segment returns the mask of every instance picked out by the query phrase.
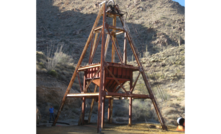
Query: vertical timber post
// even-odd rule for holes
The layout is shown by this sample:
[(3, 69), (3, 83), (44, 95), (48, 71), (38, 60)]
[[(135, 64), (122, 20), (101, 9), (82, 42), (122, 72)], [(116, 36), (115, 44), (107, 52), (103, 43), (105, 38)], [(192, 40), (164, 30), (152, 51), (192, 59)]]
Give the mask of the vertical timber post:
[[(128, 125), (131, 126), (132, 124), (132, 97), (129, 97), (129, 118)], [(133, 80), (133, 74), (130, 81), (130, 90), (133, 88), (132, 84)], [(131, 94), (131, 93), (130, 92), (130, 94)]]
[[(115, 54), (114, 41), (115, 43), (116, 39), (116, 31), (117, 30), (113, 29), (113, 40), (114, 42), (113, 41), (112, 44), (112, 55), (111, 62), (115, 62)], [(113, 26), (116, 27), (116, 15), (114, 15), (113, 20)]]
[(108, 118), (107, 116), (108, 123), (112, 123), (112, 116), (113, 102), (113, 98), (110, 98), (108, 104)]
[(132, 97), (129, 97), (129, 120), (128, 125), (131, 126), (132, 124)]
[(104, 53), (105, 37), (105, 26), (106, 20), (105, 22), (106, 12), (106, 4), (104, 3), (102, 7), (103, 9), (103, 20), (102, 35), (101, 53), (101, 58), (100, 62), (101, 66), (100, 65), (101, 69), (100, 76), (100, 81), (99, 96), (98, 111), (98, 119), (97, 128), (97, 132), (101, 133), (101, 126), (103, 123), (102, 116), (103, 114), (101, 113), (105, 111), (101, 110), (103, 109), (102, 106), (103, 106), (102, 103), (102, 99), (104, 96), (104, 92), (103, 94), (104, 90)]
[(123, 58), (123, 63), (126, 64), (127, 64), (127, 48), (126, 50), (127, 46), (126, 33), (125, 31), (124, 36), (124, 49), (123, 53), (124, 51)]
[(81, 122), (82, 126), (84, 124), (84, 120), (85, 110), (85, 102), (86, 98), (84, 96), (82, 99), (82, 111)]

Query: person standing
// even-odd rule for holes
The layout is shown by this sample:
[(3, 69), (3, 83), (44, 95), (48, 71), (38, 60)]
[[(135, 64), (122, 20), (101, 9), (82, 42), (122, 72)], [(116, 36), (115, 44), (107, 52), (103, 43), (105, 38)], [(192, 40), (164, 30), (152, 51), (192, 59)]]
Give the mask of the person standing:
[(49, 123), (51, 121), (51, 117), (52, 118), (54, 122), (54, 108), (51, 106), (50, 110), (49, 108), (50, 116)]

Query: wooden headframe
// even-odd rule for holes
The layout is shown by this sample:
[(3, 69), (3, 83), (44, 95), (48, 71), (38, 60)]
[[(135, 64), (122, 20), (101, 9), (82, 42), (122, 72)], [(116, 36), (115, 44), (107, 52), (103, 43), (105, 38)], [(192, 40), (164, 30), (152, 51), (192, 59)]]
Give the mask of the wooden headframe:
[[(119, 12), (117, 13), (106, 12), (106, 2), (101, 7), (99, 11), (82, 53), (76, 66), (75, 70), (65, 93), (56, 117), (52, 125), (55, 125), (63, 108), (65, 101), (68, 97), (78, 97), (82, 98), (82, 109), (79, 121), (79, 124), (84, 124), (85, 102), (86, 98), (92, 98), (91, 108), (88, 119), (90, 123), (90, 118), (95, 100), (96, 98), (98, 101), (98, 113), (97, 128), (97, 132), (101, 132), (101, 130), (104, 126), (104, 117), (105, 99), (109, 99), (108, 106), (108, 122), (111, 122), (112, 116), (113, 98), (120, 98), (125, 97), (129, 99), (129, 121), (128, 123), (130, 127), (132, 123), (132, 99), (151, 99), (157, 114), (159, 121), (161, 124), (163, 129), (167, 130), (166, 126), (154, 96), (151, 89), (148, 79), (145, 73), (142, 65), (136, 52), (132, 39), (130, 35), (126, 29), (124, 29), (124, 21), (121, 14), (118, 6), (116, 5), (112, 6)], [(142, 75), (145, 85), (148, 91), (149, 95), (139, 94), (135, 94), (133, 93), (140, 74)], [(137, 67), (132, 66), (127, 64), (127, 40), (129, 44), (138, 65)], [(81, 93), (70, 93), (70, 90), (74, 82), (76, 75), (78, 75), (79, 84), (80, 84)], [(101, 56), (100, 63), (92, 64), (95, 52), (99, 44), (101, 38)], [(117, 47), (118, 43), (115, 36), (122, 33), (124, 34), (123, 55)], [(89, 65), (82, 67), (80, 66), (84, 57), (90, 45)], [(111, 62), (105, 62), (106, 55), (110, 40), (111, 40), (112, 44), (111, 58)], [(82, 70), (84, 73), (83, 87), (81, 86), (79, 74)], [(113, 25), (106, 24), (106, 17), (108, 16), (113, 18)], [(116, 17), (120, 17), (119, 18), (123, 27), (116, 27)], [(136, 79), (133, 84), (133, 71), (140, 71)], [(123, 85), (127, 82), (128, 80), (130, 86), (129, 90), (125, 89)], [(95, 84), (95, 89), (92, 91), (88, 90), (91, 83)], [(103, 18), (102, 25), (97, 27), (99, 20), (103, 14)], [(119, 59), (120, 63), (115, 63), (115, 51)], [(121, 89), (123, 89), (123, 94), (118, 91)], [(97, 87), (99, 87), (99, 91), (97, 93)]]

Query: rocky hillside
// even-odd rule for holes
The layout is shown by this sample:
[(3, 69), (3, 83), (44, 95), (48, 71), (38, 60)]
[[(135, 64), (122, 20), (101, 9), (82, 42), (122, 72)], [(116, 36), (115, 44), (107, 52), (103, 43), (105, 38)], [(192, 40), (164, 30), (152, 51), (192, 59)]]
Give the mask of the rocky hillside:
[[(99, 9), (96, 4), (101, 1), (93, 0), (53, 0), (55, 1), (47, 0), (37, 0), (37, 50), (45, 53), (46, 54), (48, 50), (56, 51), (56, 48), (61, 45), (64, 45), (63, 50), (65, 53), (73, 57), (75, 61), (79, 58), (84, 46), (92, 27), (98, 13)], [(118, 0), (115, 0), (121, 9), (125, 13), (124, 18), (126, 21), (137, 48), (139, 52), (141, 57), (145, 56), (146, 48), (149, 54), (153, 54), (172, 46), (177, 46), (181, 45), (185, 43), (185, 25), (184, 7), (179, 5), (178, 3), (171, 0), (126, 0), (122, 1)], [(123, 36), (117, 36), (121, 51), (122, 51), (123, 47)], [(95, 57), (95, 63), (99, 60), (100, 47), (98, 47), (97, 54)], [(128, 54), (128, 60), (132, 60), (132, 53), (129, 49)], [(121, 26), (120, 22), (117, 19), (117, 26)], [(113, 24), (111, 20), (107, 20), (109, 24)], [(110, 55), (107, 55), (107, 60), (110, 59)], [(87, 62), (89, 60), (87, 58), (83, 61)], [(88, 54), (85, 55), (88, 57)]]
[[(129, 28), (141, 58), (145, 71), (148, 76), (156, 98), (167, 124), (175, 124), (176, 118), (181, 116), (185, 117), (185, 104), (184, 97), (185, 91), (184, 87), (185, 75), (185, 27), (184, 8), (177, 3), (171, 0), (114, 0), (125, 13), (124, 19), (125, 19)], [(36, 61), (37, 67), (37, 106), (41, 114), (41, 122), (45, 122), (49, 119), (48, 112), (48, 108), (52, 105), (57, 111), (62, 98), (74, 71), (74, 67), (79, 58), (99, 9), (96, 4), (101, 1), (93, 0), (37, 0), (37, 57)], [(149, 100), (133, 100), (133, 121), (156, 121), (157, 117), (154, 111), (152, 104)], [(68, 99), (59, 118), (60, 121), (65, 121), (75, 125), (78, 120), (81, 107), (81, 99)], [(113, 121), (117, 123), (127, 122), (128, 104), (128, 100), (114, 100)], [(135, 89), (135, 93), (148, 93), (144, 88), (144, 84), (141, 75)], [(79, 92), (79, 86), (77, 77), (70, 92)], [(128, 51), (128, 56), (129, 64), (136, 65), (131, 51)], [(91, 121), (96, 122), (97, 102), (93, 112)], [(94, 63), (100, 60), (99, 56), (100, 50), (99, 46), (94, 59)], [(89, 111), (90, 104), (90, 100), (86, 101), (86, 118)], [(118, 40), (122, 52), (123, 37), (119, 36)], [(88, 60), (88, 54), (85, 55), (84, 65)], [(107, 60), (110, 60), (110, 55), (107, 55)], [(138, 74), (134, 74), (134, 80)], [(118, 27), (121, 24), (117, 23)], [(129, 85), (125, 84), (125, 87)]]

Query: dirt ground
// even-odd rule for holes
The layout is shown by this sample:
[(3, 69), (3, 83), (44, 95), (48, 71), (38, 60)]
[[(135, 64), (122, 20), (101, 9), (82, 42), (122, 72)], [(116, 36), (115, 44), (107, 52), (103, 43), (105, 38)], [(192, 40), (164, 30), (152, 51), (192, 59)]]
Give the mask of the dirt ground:
[[(135, 124), (130, 127), (127, 125), (108, 124), (105, 124), (105, 125), (102, 131), (102, 134), (139, 134), (143, 133), (148, 134), (184, 134), (184, 132), (180, 132), (176, 131), (176, 127), (174, 126), (166, 126), (168, 127), (168, 131), (165, 131), (161, 129), (160, 125), (156, 124), (151, 124), (142, 123), (138, 124)], [(72, 125), (70, 126), (61, 125), (57, 124), (56, 126), (52, 127), (51, 128), (51, 124), (47, 126), (37, 127), (37, 134), (79, 134), (83, 133), (92, 134), (96, 134), (97, 132), (97, 124), (88, 124), (81, 126)]]

